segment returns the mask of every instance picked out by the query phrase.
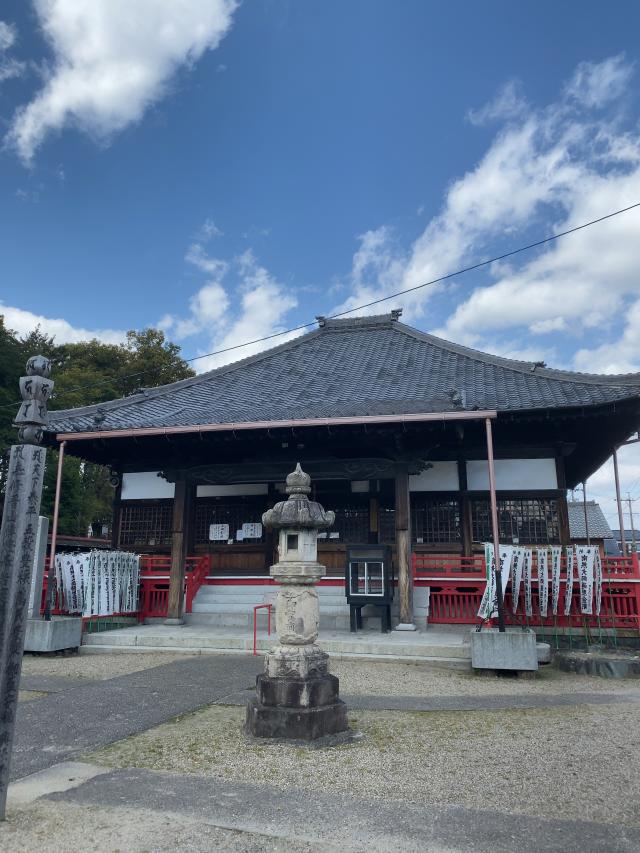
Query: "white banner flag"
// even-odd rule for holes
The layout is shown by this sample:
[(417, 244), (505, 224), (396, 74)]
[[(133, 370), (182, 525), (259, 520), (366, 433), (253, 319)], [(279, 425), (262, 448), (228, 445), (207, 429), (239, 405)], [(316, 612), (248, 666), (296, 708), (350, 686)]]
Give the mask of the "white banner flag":
[[(485, 558), (487, 569), (487, 585), (483, 595), (478, 613), (479, 617), (485, 619), (492, 618), (498, 615), (495, 565), (493, 557), (494, 548), (492, 544), (485, 543)], [(499, 571), (503, 600), (510, 575), (513, 555), (513, 546), (500, 546), (500, 566)]]
[(529, 617), (533, 615), (532, 606), (532, 550), (524, 548), (523, 552), (522, 569), (524, 582), (525, 600), (525, 615)]
[(569, 615), (571, 610), (572, 597), (574, 582), (574, 551), (573, 547), (566, 547), (566, 569), (567, 577), (565, 593), (564, 608), (564, 615)]
[(513, 550), (513, 556), (511, 570), (512, 594), (512, 612), (516, 614), (519, 601), (521, 583), (523, 571), (524, 549), (516, 546)]
[(596, 548), (594, 563), (595, 575), (595, 612), (599, 617), (601, 610), (602, 586), (603, 575), (602, 570), (602, 562), (599, 548)]
[(561, 563), (562, 549), (561, 547), (551, 547), (552, 575), (552, 614), (557, 616), (559, 599), (560, 585)]
[(582, 614), (592, 615), (593, 609), (594, 573), (595, 553), (598, 549), (592, 546), (577, 546), (576, 552), (580, 593), (580, 609)]
[(542, 617), (546, 617), (548, 609), (548, 596), (549, 592), (548, 575), (548, 549), (539, 549), (537, 551), (537, 565), (538, 577), (539, 599), (539, 612)]

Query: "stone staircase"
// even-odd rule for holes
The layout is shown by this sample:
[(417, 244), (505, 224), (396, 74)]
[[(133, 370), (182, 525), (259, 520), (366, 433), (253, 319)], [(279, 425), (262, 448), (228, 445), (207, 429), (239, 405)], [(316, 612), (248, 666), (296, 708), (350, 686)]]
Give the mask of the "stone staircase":
[[(253, 611), (255, 605), (270, 602), (274, 603), (278, 588), (273, 585), (254, 584), (222, 585), (202, 585), (193, 601), (192, 614), (185, 614), (185, 624), (223, 628), (237, 628), (252, 629)], [(343, 586), (318, 586), (321, 631), (349, 631), (349, 610)], [(425, 588), (417, 588), (414, 595), (414, 612), (416, 623), (422, 627), (426, 626), (427, 610)], [(380, 630), (381, 620), (376, 607), (363, 608), (363, 630)], [(267, 625), (267, 610), (258, 610), (258, 625), (261, 629)], [(397, 603), (392, 604), (392, 625), (398, 622)]]

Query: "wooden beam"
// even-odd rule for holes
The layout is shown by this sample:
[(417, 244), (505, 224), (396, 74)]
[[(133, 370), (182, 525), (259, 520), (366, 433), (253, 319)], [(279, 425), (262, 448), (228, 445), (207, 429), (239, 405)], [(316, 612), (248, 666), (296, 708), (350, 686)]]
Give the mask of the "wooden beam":
[(176, 481), (175, 488), (173, 510), (171, 558), (167, 624), (181, 624), (183, 620), (186, 549), (188, 536), (189, 500), (189, 491), (187, 481), (183, 478)]
[(413, 611), (413, 581), (411, 565), (410, 503), (409, 482), (409, 476), (406, 466), (399, 467), (396, 472), (395, 481), (395, 516), (398, 581), (399, 611), (400, 621), (399, 630), (415, 630)]
[(461, 457), (457, 460), (460, 497), (460, 516), (461, 534), (462, 552), (463, 556), (471, 556), (473, 552), (472, 543), (473, 539), (472, 528), (472, 521), (471, 502), (467, 490), (467, 481), (466, 460)]
[(558, 506), (559, 538), (560, 544), (565, 546), (570, 544), (570, 532), (568, 511), (566, 485), (565, 462), (565, 457), (561, 455), (556, 455), (556, 470), (558, 489), (558, 494), (557, 498)]

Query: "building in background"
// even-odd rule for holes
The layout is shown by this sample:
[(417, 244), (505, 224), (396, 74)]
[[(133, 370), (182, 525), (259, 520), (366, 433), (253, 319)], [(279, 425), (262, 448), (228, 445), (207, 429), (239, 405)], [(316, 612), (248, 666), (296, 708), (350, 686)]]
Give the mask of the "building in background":
[[(47, 442), (86, 460), (109, 466), (120, 483), (116, 494), (112, 547), (171, 556), (172, 588), (182, 591), (187, 554), (209, 556), (210, 574), (203, 582), (247, 583), (266, 578), (275, 557), (275, 541), (260, 523), (263, 512), (281, 499), (285, 477), (299, 461), (312, 478), (315, 499), (336, 513), (336, 524), (319, 543), (319, 559), (331, 577), (343, 577), (349, 544), (390, 544), (399, 585), (401, 622), (411, 622), (412, 554), (472, 556), (492, 539), (488, 451), (494, 452), (500, 542), (523, 545), (570, 544), (572, 533), (566, 491), (587, 479), (640, 425), (640, 374), (617, 376), (574, 373), (482, 353), (429, 335), (399, 322), (400, 312), (345, 320), (318, 318), (318, 328), (282, 345), (199, 376), (98, 405), (51, 413)], [(182, 596), (171, 604), (169, 616), (181, 616)]]

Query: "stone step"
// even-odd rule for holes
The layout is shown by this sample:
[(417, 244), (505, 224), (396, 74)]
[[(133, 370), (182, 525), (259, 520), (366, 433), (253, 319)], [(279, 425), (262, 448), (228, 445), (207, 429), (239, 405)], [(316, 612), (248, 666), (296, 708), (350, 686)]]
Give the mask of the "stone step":
[[(252, 633), (199, 631), (196, 626), (172, 628), (161, 626), (155, 630), (142, 628), (124, 629), (97, 634), (86, 634), (83, 638), (83, 648), (127, 651), (134, 650), (174, 650), (195, 652), (224, 651), (251, 652), (253, 645)], [(432, 643), (423, 641), (406, 640), (406, 635), (385, 635), (370, 630), (342, 638), (322, 638), (322, 647), (333, 656), (363, 656), (377, 659), (392, 658), (439, 661), (446, 665), (452, 662), (469, 665), (470, 659), (469, 643), (455, 642)], [(264, 634), (258, 637), (257, 647), (262, 653), (272, 647), (276, 641), (275, 632), (269, 637)]]

